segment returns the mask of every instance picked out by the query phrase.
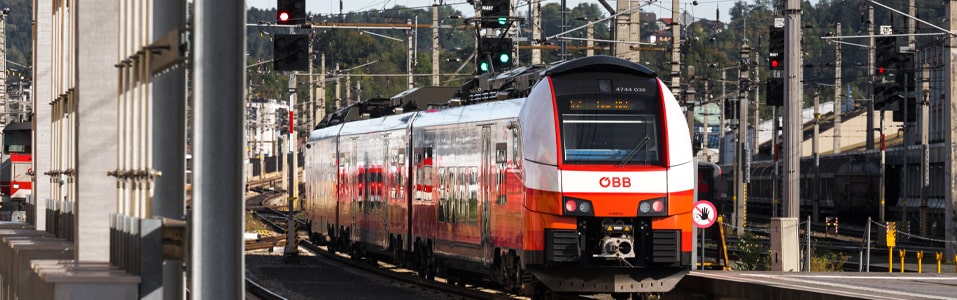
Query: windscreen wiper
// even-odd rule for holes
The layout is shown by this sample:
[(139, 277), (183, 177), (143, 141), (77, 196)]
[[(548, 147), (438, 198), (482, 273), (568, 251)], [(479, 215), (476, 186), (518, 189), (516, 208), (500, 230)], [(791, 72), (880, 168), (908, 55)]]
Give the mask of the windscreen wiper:
[(617, 166), (618, 168), (622, 167), (630, 161), (639, 151), (639, 150), (643, 150), (649, 139), (649, 135), (645, 135), (643, 139), (628, 153)]

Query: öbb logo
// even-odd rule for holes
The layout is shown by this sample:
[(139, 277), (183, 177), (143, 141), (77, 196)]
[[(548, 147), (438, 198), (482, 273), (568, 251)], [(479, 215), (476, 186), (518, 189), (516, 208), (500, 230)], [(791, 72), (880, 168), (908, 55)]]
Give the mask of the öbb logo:
[(599, 185), (604, 188), (610, 188), (608, 187), (617, 188), (621, 187), (626, 188), (631, 187), (631, 182), (630, 177), (602, 177), (599, 181)]

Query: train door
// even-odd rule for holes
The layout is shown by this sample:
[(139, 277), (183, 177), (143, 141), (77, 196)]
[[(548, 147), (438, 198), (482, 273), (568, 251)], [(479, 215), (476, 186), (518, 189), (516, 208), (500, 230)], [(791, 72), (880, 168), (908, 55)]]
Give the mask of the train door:
[(493, 248), (491, 236), (491, 224), (490, 220), (491, 212), (491, 204), (492, 190), (494, 187), (493, 175), (491, 171), (492, 167), (492, 161), (491, 129), (490, 125), (483, 125), (481, 131), (481, 147), (480, 184), (481, 188), (479, 190), (480, 195), (481, 215), (480, 223), (481, 229), (481, 241), (483, 252), (483, 262), (487, 265), (491, 265), (493, 258)]
[(377, 241), (382, 245), (388, 245), (388, 238), (391, 232), (389, 225), (389, 210), (391, 195), (388, 188), (392, 186), (392, 173), (390, 168), (389, 141), (389, 135), (387, 134), (382, 137), (384, 142), (381, 151), (381, 157), (377, 160), (379, 168), (376, 189), (376, 204), (379, 210), (378, 212), (382, 220), (382, 229)]
[(365, 161), (358, 161), (358, 147), (356, 138), (353, 138), (349, 141), (350, 145), (350, 160), (352, 163), (348, 172), (348, 176), (352, 177), (351, 187), (353, 191), (350, 195), (350, 220), (349, 225), (351, 229), (350, 235), (351, 239), (350, 242), (357, 241), (359, 236), (358, 225), (358, 213), (361, 208), (360, 199), (364, 194), (363, 188), (366, 186), (364, 172)]

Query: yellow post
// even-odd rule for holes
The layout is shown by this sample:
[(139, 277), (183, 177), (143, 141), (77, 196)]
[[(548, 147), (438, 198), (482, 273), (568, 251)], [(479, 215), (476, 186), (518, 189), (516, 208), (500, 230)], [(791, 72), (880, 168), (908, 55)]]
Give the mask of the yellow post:
[(919, 250), (921, 251), (917, 251), (916, 254), (918, 261), (918, 273), (922, 273), (922, 264), (923, 250)]
[(728, 257), (727, 246), (723, 225), (723, 218), (721, 215), (717, 215), (717, 221), (719, 226), (719, 230), (721, 238), (721, 243), (724, 259), (724, 265), (723, 270), (731, 270), (729, 263)]
[(936, 254), (937, 266), (937, 272), (938, 274), (941, 273), (941, 266), (942, 254), (941, 252), (937, 252)]
[(888, 260), (889, 258), (889, 262), (888, 273), (893, 272), (893, 247), (891, 246), (892, 247), (888, 247), (889, 251)]
[(899, 249), (900, 259), (900, 272), (903, 273), (905, 272), (905, 258), (906, 250), (902, 249), (900, 251)]

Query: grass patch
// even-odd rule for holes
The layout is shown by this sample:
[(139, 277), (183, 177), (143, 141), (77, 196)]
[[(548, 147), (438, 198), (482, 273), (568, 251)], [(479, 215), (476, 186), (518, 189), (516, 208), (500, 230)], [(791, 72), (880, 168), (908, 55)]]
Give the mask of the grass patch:
[(245, 212), (245, 232), (251, 232), (259, 230), (269, 230), (269, 228), (266, 224), (255, 218), (252, 212)]

